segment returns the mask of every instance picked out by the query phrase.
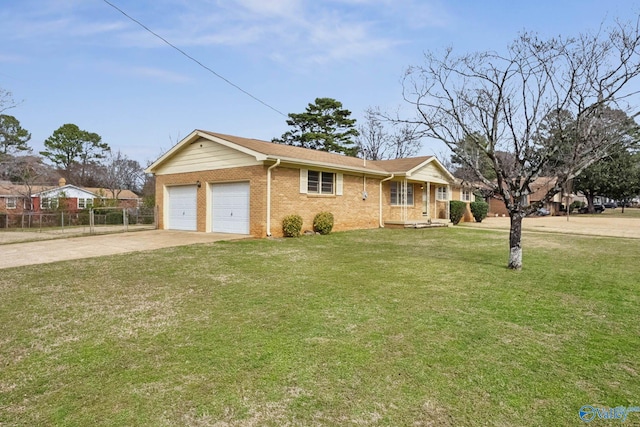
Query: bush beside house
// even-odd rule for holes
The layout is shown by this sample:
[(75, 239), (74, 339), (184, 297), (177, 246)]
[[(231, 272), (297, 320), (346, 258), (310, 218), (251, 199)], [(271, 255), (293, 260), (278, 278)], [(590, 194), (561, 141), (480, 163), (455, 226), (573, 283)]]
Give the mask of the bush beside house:
[(489, 204), (483, 201), (476, 201), (471, 203), (470, 204), (470, 208), (473, 216), (476, 222), (481, 223), (483, 219), (487, 217), (488, 212)]
[(299, 237), (302, 229), (303, 221), (302, 216), (293, 214), (295, 215), (290, 215), (286, 216), (283, 220), (283, 233), (284, 237)]
[(334, 218), (332, 213), (328, 212), (320, 212), (314, 217), (313, 226), (314, 231), (319, 233), (325, 235), (330, 233), (333, 227), (334, 223)]
[(461, 221), (465, 213), (467, 205), (465, 202), (461, 201), (452, 200), (450, 203), (450, 219), (453, 224), (456, 225)]

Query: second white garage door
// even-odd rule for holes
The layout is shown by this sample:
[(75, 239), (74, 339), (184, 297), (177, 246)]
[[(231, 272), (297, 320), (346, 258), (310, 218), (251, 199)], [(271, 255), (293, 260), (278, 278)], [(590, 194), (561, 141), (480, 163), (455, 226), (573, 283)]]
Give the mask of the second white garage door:
[(249, 182), (212, 184), (212, 232), (218, 232), (244, 234), (249, 234)]

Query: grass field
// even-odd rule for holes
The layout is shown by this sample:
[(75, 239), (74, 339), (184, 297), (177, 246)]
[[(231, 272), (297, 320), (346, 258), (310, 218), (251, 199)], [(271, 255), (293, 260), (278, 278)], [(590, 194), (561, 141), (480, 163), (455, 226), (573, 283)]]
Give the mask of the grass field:
[(640, 218), (640, 208), (634, 207), (629, 207), (625, 208), (623, 212), (621, 207), (613, 209), (605, 209), (602, 213), (603, 216), (611, 217), (630, 218)]
[[(4, 426), (359, 426), (582, 426), (578, 413), (580, 406), (640, 406), (640, 240), (524, 233), (524, 270), (517, 272), (506, 270), (508, 244), (504, 233), (464, 228), (424, 230), (370, 230), (283, 240), (260, 240), (192, 246), (1, 271), (0, 282), (0, 424)], [(640, 425), (640, 414), (631, 413), (623, 425)], [(593, 425), (609, 425), (621, 422), (595, 419)]]

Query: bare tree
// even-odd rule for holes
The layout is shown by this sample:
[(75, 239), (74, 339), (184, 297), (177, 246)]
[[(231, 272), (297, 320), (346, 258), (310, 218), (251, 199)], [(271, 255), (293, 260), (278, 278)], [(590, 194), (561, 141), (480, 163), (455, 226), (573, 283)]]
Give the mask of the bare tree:
[(130, 159), (119, 150), (114, 154), (110, 155), (103, 167), (103, 171), (102, 182), (105, 187), (111, 191), (113, 198), (117, 198), (121, 191), (125, 189), (133, 191), (137, 193), (140, 192), (144, 181), (144, 174), (143, 169), (137, 161)]
[(18, 104), (14, 101), (12, 93), (2, 88), (0, 88), (0, 113), (2, 113), (7, 110), (16, 107)]
[(44, 164), (39, 156), (27, 155), (25, 156), (11, 156), (6, 163), (6, 172), (12, 181), (20, 183), (24, 186), (20, 193), (25, 202), (25, 210), (32, 210), (31, 199), (34, 186), (48, 184), (55, 180), (55, 173), (52, 168)]
[(364, 124), (358, 126), (358, 130), (359, 134), (356, 138), (356, 143), (358, 150), (358, 155), (368, 160), (381, 160), (386, 158), (389, 144), (389, 134), (385, 131), (384, 126), (379, 116), (374, 109), (370, 108), (365, 111)]
[[(375, 109), (370, 108), (365, 111), (365, 117), (364, 124), (358, 126), (359, 135), (355, 138), (358, 151), (358, 155), (369, 160), (380, 160), (400, 158), (413, 156), (417, 154), (421, 145), (421, 134), (415, 124), (408, 123), (391, 120), (386, 115)], [(385, 128), (385, 123), (391, 123), (394, 132), (388, 132)]]
[[(606, 105), (629, 111), (628, 103), (635, 94), (630, 85), (640, 74), (640, 40), (639, 21), (632, 23), (618, 23), (609, 29), (572, 38), (555, 38), (543, 40), (532, 34), (521, 34), (509, 47), (504, 55), (493, 52), (486, 52), (455, 56), (450, 48), (442, 54), (426, 53), (424, 66), (408, 68), (404, 83), (404, 97), (417, 108), (418, 116), (415, 122), (422, 125), (423, 135), (443, 141), (475, 174), (477, 178), (503, 200), (511, 218), (509, 268), (519, 270), (522, 266), (522, 249), (521, 242), (522, 220), (561, 190), (567, 181), (607, 154), (610, 147), (621, 140), (618, 123), (614, 123), (601, 113)], [(559, 157), (563, 157), (554, 171), (555, 183), (542, 200), (528, 205), (529, 185)], [(488, 158), (495, 179), (490, 179), (477, 165), (476, 159), (464, 155), (479, 152)], [(546, 131), (544, 123), (554, 122), (555, 133), (551, 139)], [(461, 143), (472, 144), (475, 150), (460, 150)]]

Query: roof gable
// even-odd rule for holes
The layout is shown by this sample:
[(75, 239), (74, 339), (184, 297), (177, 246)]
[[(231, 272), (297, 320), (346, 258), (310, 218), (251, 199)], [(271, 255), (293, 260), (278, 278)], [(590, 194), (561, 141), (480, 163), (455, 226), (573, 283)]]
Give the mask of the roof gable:
[(138, 199), (140, 198), (137, 194), (130, 190), (126, 189), (115, 189), (113, 190), (105, 188), (91, 187), (85, 187), (84, 190), (88, 191), (94, 194), (98, 197), (102, 198), (123, 200), (128, 199)]
[[(433, 177), (443, 183), (454, 182), (454, 177), (432, 156), (427, 156), (399, 159), (374, 161), (316, 150), (276, 143), (200, 130), (194, 130), (191, 134), (178, 143), (146, 169), (146, 173), (165, 173), (170, 170), (174, 173), (167, 165), (181, 160), (181, 152), (187, 152), (190, 146), (202, 139), (208, 140), (253, 157), (256, 162), (273, 161), (280, 160), (287, 163), (301, 165), (308, 167), (322, 167), (385, 176), (392, 174), (419, 179), (420, 176)], [(175, 172), (187, 172), (178, 167)]]
[(55, 187), (37, 192), (33, 194), (33, 196), (44, 197), (61, 197), (64, 193), (64, 197), (73, 198), (96, 198), (97, 195), (87, 190), (73, 185), (68, 184), (63, 186)]
[(450, 184), (455, 182), (455, 177), (433, 156), (424, 156), (418, 157), (379, 161), (375, 162), (383, 167), (389, 172), (397, 176), (404, 176), (413, 180), (435, 182), (445, 184)]

